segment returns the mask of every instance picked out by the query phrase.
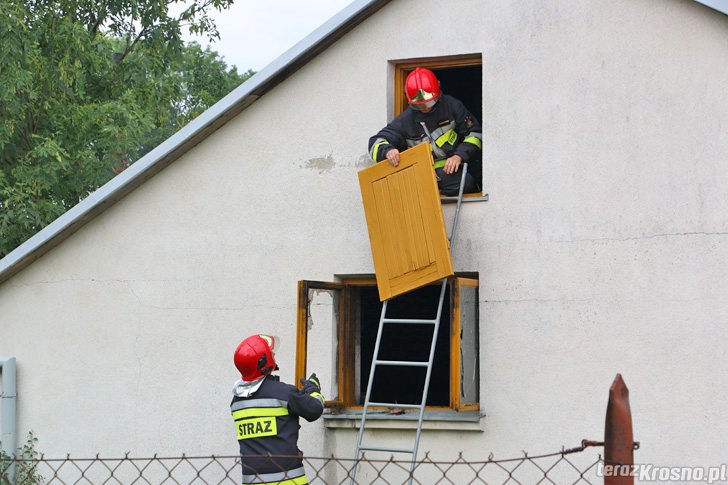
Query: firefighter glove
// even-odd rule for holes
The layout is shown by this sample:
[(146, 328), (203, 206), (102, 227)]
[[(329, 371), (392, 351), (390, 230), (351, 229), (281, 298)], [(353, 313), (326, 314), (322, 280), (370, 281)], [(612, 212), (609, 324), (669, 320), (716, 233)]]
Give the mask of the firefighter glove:
[(316, 393), (320, 393), (321, 390), (320, 383), (315, 373), (314, 373), (307, 379), (300, 378), (300, 381), (303, 387), (303, 391), (308, 394), (316, 392)]

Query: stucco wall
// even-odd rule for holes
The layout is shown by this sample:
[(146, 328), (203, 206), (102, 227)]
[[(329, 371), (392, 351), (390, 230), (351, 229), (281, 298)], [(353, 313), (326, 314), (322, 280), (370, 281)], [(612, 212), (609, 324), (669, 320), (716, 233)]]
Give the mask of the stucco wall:
[[(552, 451), (602, 437), (608, 386), (620, 371), (630, 388), (639, 461), (666, 464), (717, 465), (725, 457), (728, 412), (719, 399), (728, 392), (726, 367), (728, 242), (725, 202), (728, 198), (728, 93), (728, 17), (686, 0), (544, 1), (448, 1), (395, 0), (201, 144), (0, 288), (0, 354), (17, 356), (20, 432), (36, 431), (39, 449), (49, 455), (186, 453), (233, 454), (237, 449), (227, 407), (234, 378), (231, 356), (236, 343), (249, 333), (264, 331), (284, 337), (279, 359), (283, 380), (293, 379), (297, 281), (373, 272), (356, 173), (366, 165), (366, 139), (386, 122), (392, 98), (389, 60), (482, 52), (483, 59), (484, 182), (491, 201), (464, 206), (454, 267), (480, 274), (482, 432), (424, 432), (420, 449), (453, 458), (453, 439), (467, 457)], [(321, 422), (304, 425), (302, 447), (308, 454), (352, 456), (354, 432), (325, 430)]]

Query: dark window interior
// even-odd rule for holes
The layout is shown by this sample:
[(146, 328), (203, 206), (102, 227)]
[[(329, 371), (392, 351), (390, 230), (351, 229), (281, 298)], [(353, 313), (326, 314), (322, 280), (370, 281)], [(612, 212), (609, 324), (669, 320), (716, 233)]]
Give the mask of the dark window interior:
[[(410, 367), (378, 366), (376, 372), (370, 400), (376, 402), (420, 404), (425, 379), (426, 367)], [(386, 324), (380, 345), (380, 360), (427, 361), (434, 325)], [(376, 286), (359, 287), (361, 363), (360, 393), (361, 397), (359, 404), (363, 404), (369, 377), (382, 305), (379, 300)], [(450, 402), (450, 354), (449, 334), (450, 330), (450, 306), (448, 285), (438, 334), (427, 402), (428, 406), (449, 406)], [(387, 311), (387, 318), (435, 319), (441, 286), (433, 284), (391, 299)]]
[(435, 74), (440, 82), (442, 92), (458, 98), (475, 117), (482, 123), (482, 65), (447, 68), (438, 69), (436, 68), (431, 69)]
[[(442, 68), (441, 69), (433, 68), (431, 69), (435, 74), (440, 82), (442, 92), (450, 95), (460, 100), (482, 125), (482, 64), (470, 66)], [(469, 164), (468, 170), (475, 178), (482, 188), (482, 162), (479, 160)]]

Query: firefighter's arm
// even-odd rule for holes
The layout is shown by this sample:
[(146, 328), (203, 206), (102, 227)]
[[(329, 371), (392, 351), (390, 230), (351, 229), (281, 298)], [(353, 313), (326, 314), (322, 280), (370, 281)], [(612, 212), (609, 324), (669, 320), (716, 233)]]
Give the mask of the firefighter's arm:
[(374, 162), (378, 162), (387, 159), (392, 163), (392, 159), (386, 155), (393, 149), (398, 152), (406, 149), (406, 143), (397, 118), (369, 139), (368, 147), (370, 156)]
[(288, 409), (310, 422), (319, 418), (323, 412), (325, 399), (321, 393), (320, 383), (314, 372), (308, 379), (301, 379), (302, 388), (291, 396), (288, 402)]
[(482, 129), (479, 122), (459, 100), (452, 98), (453, 106), (453, 111), (456, 123), (456, 131), (463, 141), (455, 148), (455, 154), (459, 155), (463, 161), (467, 162), (474, 158), (480, 158), (480, 153), (482, 150)]

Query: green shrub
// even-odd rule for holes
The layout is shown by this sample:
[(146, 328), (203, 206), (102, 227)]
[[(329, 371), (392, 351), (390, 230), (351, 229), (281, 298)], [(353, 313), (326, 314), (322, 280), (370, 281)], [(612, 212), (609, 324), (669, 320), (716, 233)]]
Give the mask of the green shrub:
[(12, 469), (12, 465), (15, 464), (15, 485), (34, 485), (43, 484), (45, 480), (40, 474), (37, 469), (39, 462), (39, 454), (35, 448), (37, 439), (33, 431), (29, 431), (25, 444), (17, 451), (15, 461), (0, 450), (0, 485), (10, 485), (11, 483), (9, 475)]

